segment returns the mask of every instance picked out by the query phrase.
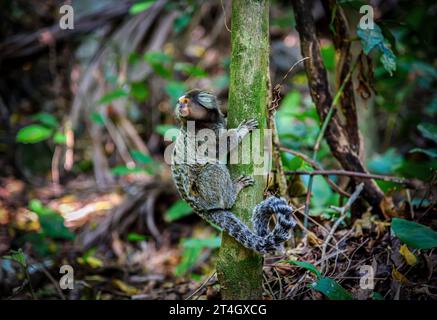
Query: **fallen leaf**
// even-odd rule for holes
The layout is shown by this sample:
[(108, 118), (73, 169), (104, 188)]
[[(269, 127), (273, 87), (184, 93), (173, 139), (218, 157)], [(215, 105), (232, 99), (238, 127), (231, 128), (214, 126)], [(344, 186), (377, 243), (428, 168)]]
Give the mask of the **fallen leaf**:
[(392, 273), (392, 277), (393, 279), (398, 281), (403, 284), (405, 284), (409, 282), (409, 280), (401, 273), (395, 268), (393, 266)]
[(134, 287), (129, 285), (118, 279), (113, 279), (112, 282), (115, 286), (123, 292), (129, 295), (135, 295), (140, 293), (140, 290)]
[(416, 264), (417, 263), (417, 259), (415, 255), (411, 252), (405, 244), (400, 247), (399, 252), (405, 259), (408, 265), (412, 266)]

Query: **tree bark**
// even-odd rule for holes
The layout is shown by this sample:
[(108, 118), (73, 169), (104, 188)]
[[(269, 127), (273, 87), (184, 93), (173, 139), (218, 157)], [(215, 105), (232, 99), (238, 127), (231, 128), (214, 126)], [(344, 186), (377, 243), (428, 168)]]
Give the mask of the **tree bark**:
[[(331, 106), (333, 99), (329, 86), (327, 72), (322, 60), (315, 22), (311, 12), (311, 3), (303, 0), (293, 0), (292, 2), (296, 20), (296, 27), (300, 37), (302, 56), (311, 58), (305, 61), (305, 67), (308, 79), (309, 87), (311, 96), (322, 122), (325, 118)], [(347, 128), (347, 125), (343, 126), (338, 115), (335, 113), (328, 125), (325, 136), (331, 151), (334, 156), (345, 170), (368, 173), (359, 155), (359, 150), (358, 143), (354, 146), (350, 142), (356, 142), (358, 130), (351, 134)], [(389, 213), (384, 210), (386, 206), (383, 202), (384, 198), (384, 194), (374, 181), (370, 179), (365, 180), (358, 178), (354, 178), (355, 183), (365, 182), (363, 197), (371, 204), (375, 211), (387, 217)], [(342, 103), (345, 103), (351, 99), (350, 95), (346, 94), (341, 99)], [(340, 80), (344, 75), (344, 71), (340, 70)], [(348, 109), (348, 112), (355, 112), (355, 107)], [(356, 122), (356, 119), (350, 119), (350, 123)], [(346, 91), (350, 92), (350, 88)]]
[[(232, 13), (231, 42), (232, 48), (230, 72), (229, 104), (228, 111), (228, 125), (231, 129), (237, 127), (243, 120), (254, 118), (259, 121), (261, 131), (265, 128), (266, 110), (268, 95), (268, 76), (267, 78), (269, 55), (269, 4), (268, 0), (233, 0), (232, 5)], [(221, 288), (222, 298), (227, 299), (260, 299), (262, 295), (262, 266), (263, 260), (261, 256), (246, 248), (226, 234), (224, 233), (217, 266), (217, 273)], [(252, 157), (249, 164), (234, 164), (229, 166), (231, 175), (235, 178), (241, 175), (251, 175), (255, 180), (255, 184), (241, 191), (233, 208), (232, 212), (250, 226), (251, 222), (252, 211), (256, 204), (262, 201), (265, 184), (265, 178), (262, 174), (254, 176), (254, 166)], [(261, 144), (264, 138), (261, 133)]]

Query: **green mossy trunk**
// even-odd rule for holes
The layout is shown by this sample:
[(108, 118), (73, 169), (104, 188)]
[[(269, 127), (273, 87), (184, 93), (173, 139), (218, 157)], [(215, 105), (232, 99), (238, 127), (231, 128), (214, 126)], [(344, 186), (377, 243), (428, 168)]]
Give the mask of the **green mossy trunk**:
[[(254, 118), (259, 121), (260, 129), (265, 129), (267, 99), (268, 95), (269, 36), (269, 2), (265, 0), (233, 0), (232, 4), (231, 37), (232, 53), (231, 58), (228, 115), (228, 128), (235, 128), (244, 120)], [(246, 248), (224, 233), (217, 266), (217, 271), (223, 299), (262, 299), (262, 266), (263, 260), (261, 256)], [(265, 176), (259, 175), (254, 176), (252, 158), (250, 164), (233, 164), (229, 166), (232, 177), (235, 178), (241, 175), (249, 175), (254, 177), (255, 181), (254, 186), (243, 189), (231, 211), (250, 226), (251, 222), (252, 211), (256, 204), (262, 201), (265, 184)], [(263, 134), (260, 139), (263, 141)]]

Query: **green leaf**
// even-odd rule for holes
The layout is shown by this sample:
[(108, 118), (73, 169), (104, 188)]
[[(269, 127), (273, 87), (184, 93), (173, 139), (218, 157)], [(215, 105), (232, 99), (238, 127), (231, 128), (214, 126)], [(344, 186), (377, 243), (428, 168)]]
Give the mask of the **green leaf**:
[(43, 141), (49, 138), (53, 133), (53, 129), (48, 128), (42, 125), (37, 124), (33, 124), (22, 128), (18, 131), (16, 138), (17, 143), (18, 142), (25, 143), (35, 143)]
[(357, 34), (361, 41), (364, 53), (367, 55), (375, 48), (376, 48), (380, 51), (382, 55), (380, 59), (385, 69), (386, 69), (391, 76), (396, 69), (396, 57), (392, 51), (388, 46), (386, 42), (380, 27), (374, 22), (374, 29), (361, 29), (360, 24), (358, 24), (357, 29)]
[(32, 116), (32, 119), (41, 123), (51, 128), (55, 128), (59, 127), (59, 123), (57, 119), (52, 115), (48, 113), (42, 112), (41, 112)]
[(183, 200), (178, 200), (165, 212), (164, 216), (166, 221), (171, 222), (182, 218), (189, 215), (193, 212), (192, 208)]
[(175, 271), (175, 275), (177, 276), (181, 276), (183, 275), (196, 264), (196, 262), (202, 251), (202, 248), (198, 247), (189, 247), (184, 249), (182, 256), (181, 262), (176, 266)]
[(428, 249), (432, 248), (437, 247), (437, 233), (430, 228), (418, 223), (398, 218), (393, 218), (392, 222), (391, 227), (396, 236), (402, 241), (409, 246), (419, 249)]
[(425, 138), (429, 139), (437, 143), (437, 126), (433, 124), (429, 123), (422, 123), (424, 124), (419, 124), (417, 128)]
[(414, 148), (410, 150), (409, 153), (421, 153), (425, 154), (431, 158), (437, 158), (437, 149), (428, 149), (418, 148)]
[(149, 164), (153, 162), (153, 160), (151, 156), (143, 153), (142, 152), (138, 150), (135, 150), (131, 152), (131, 154), (134, 160), (142, 164)]
[(191, 20), (192, 14), (188, 13), (183, 13), (175, 19), (174, 24), (174, 28), (173, 28), (176, 34), (180, 33), (182, 31), (187, 27)]
[(144, 54), (144, 60), (151, 66), (155, 73), (165, 78), (170, 78), (170, 77), (172, 73), (170, 69), (170, 65), (172, 61), (172, 57), (168, 55), (163, 52), (157, 51), (149, 51)]
[(163, 52), (159, 51), (149, 51), (144, 54), (144, 60), (150, 64), (168, 64), (172, 62), (172, 57), (168, 55)]
[(120, 165), (113, 168), (111, 168), (111, 173), (116, 176), (123, 176), (131, 174), (139, 173), (143, 173), (147, 172), (146, 169), (138, 167), (129, 168), (123, 165)]
[(333, 45), (331, 44), (329, 45), (325, 45), (321, 47), (321, 53), (323, 62), (327, 70), (331, 71), (335, 69), (335, 50)]
[(105, 123), (105, 119), (103, 115), (101, 113), (97, 112), (92, 112), (90, 116), (92, 121), (97, 124), (103, 126)]
[(61, 131), (57, 131), (54, 136), (53, 139), (53, 141), (57, 144), (66, 144), (67, 139), (65, 134)]
[(368, 164), (368, 166), (371, 172), (379, 174), (392, 174), (397, 167), (402, 164), (402, 157), (394, 148), (390, 148), (383, 154), (377, 154), (372, 157)]
[(4, 259), (15, 261), (19, 263), (21, 267), (25, 268), (26, 266), (26, 258), (21, 248), (18, 250), (11, 250), (9, 254), (2, 257)]
[(106, 94), (99, 100), (99, 104), (108, 104), (115, 100), (120, 99), (118, 98), (126, 97), (128, 96), (127, 92), (120, 88), (115, 90), (114, 90)]
[(188, 75), (188, 76), (199, 77), (204, 77), (208, 76), (208, 73), (200, 67), (188, 63), (184, 63), (178, 62), (180, 63), (176, 63), (174, 67), (175, 70), (180, 71)]
[(156, 0), (144, 0), (134, 4), (130, 7), (129, 12), (131, 14), (137, 14), (145, 10), (146, 10), (156, 2)]
[(133, 242), (137, 242), (144, 241), (148, 238), (144, 235), (142, 235), (135, 233), (132, 232), (127, 235), (127, 240)]
[(372, 295), (372, 299), (375, 300), (384, 300), (384, 297), (380, 294), (382, 293), (377, 292), (373, 292)]
[(171, 125), (161, 124), (162, 125), (157, 125), (155, 128), (155, 132), (161, 135), (162, 136), (164, 136), (168, 130), (175, 129), (179, 129), (175, 126)]
[(306, 269), (316, 275), (317, 278), (321, 278), (321, 274), (319, 270), (312, 264), (307, 262), (303, 262), (295, 260), (288, 260), (286, 261), (281, 261), (287, 263), (296, 265), (302, 268)]
[(197, 260), (201, 253), (203, 249), (208, 248), (214, 249), (220, 247), (221, 239), (220, 237), (214, 237), (212, 238), (200, 239), (198, 238), (182, 239), (182, 244), (184, 248), (180, 264), (176, 267), (175, 272), (176, 276), (180, 276), (184, 274), (196, 264)]
[(334, 280), (330, 278), (324, 278), (320, 279), (312, 285), (313, 288), (318, 291), (322, 293), (332, 300), (351, 300), (353, 299), (352, 294), (345, 289)]
[(55, 239), (65, 239), (70, 240), (74, 239), (74, 236), (64, 224), (64, 219), (59, 213), (52, 209), (43, 205), (41, 201), (37, 199), (32, 199), (28, 206), (30, 210), (38, 214), (40, 224), (44, 234), (48, 237)]
[(216, 249), (214, 248), (219, 248), (221, 244), (221, 237), (214, 237), (212, 238), (196, 238), (186, 239), (182, 241), (183, 246), (187, 248), (191, 247), (195, 248), (196, 247), (207, 248)]
[(166, 93), (170, 96), (173, 105), (176, 104), (178, 98), (182, 96), (188, 89), (186, 85), (184, 83), (175, 81), (170, 81), (165, 87), (165, 89)]
[(140, 102), (145, 100), (149, 95), (149, 91), (145, 82), (134, 82), (136, 83), (131, 83), (131, 92), (134, 98)]

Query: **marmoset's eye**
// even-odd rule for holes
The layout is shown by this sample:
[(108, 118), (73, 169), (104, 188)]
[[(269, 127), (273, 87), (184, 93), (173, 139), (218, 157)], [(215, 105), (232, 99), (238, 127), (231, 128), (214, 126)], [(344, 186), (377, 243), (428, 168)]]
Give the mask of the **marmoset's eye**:
[(179, 102), (183, 104), (187, 104), (189, 103), (189, 99), (184, 96), (180, 98), (179, 97)]

